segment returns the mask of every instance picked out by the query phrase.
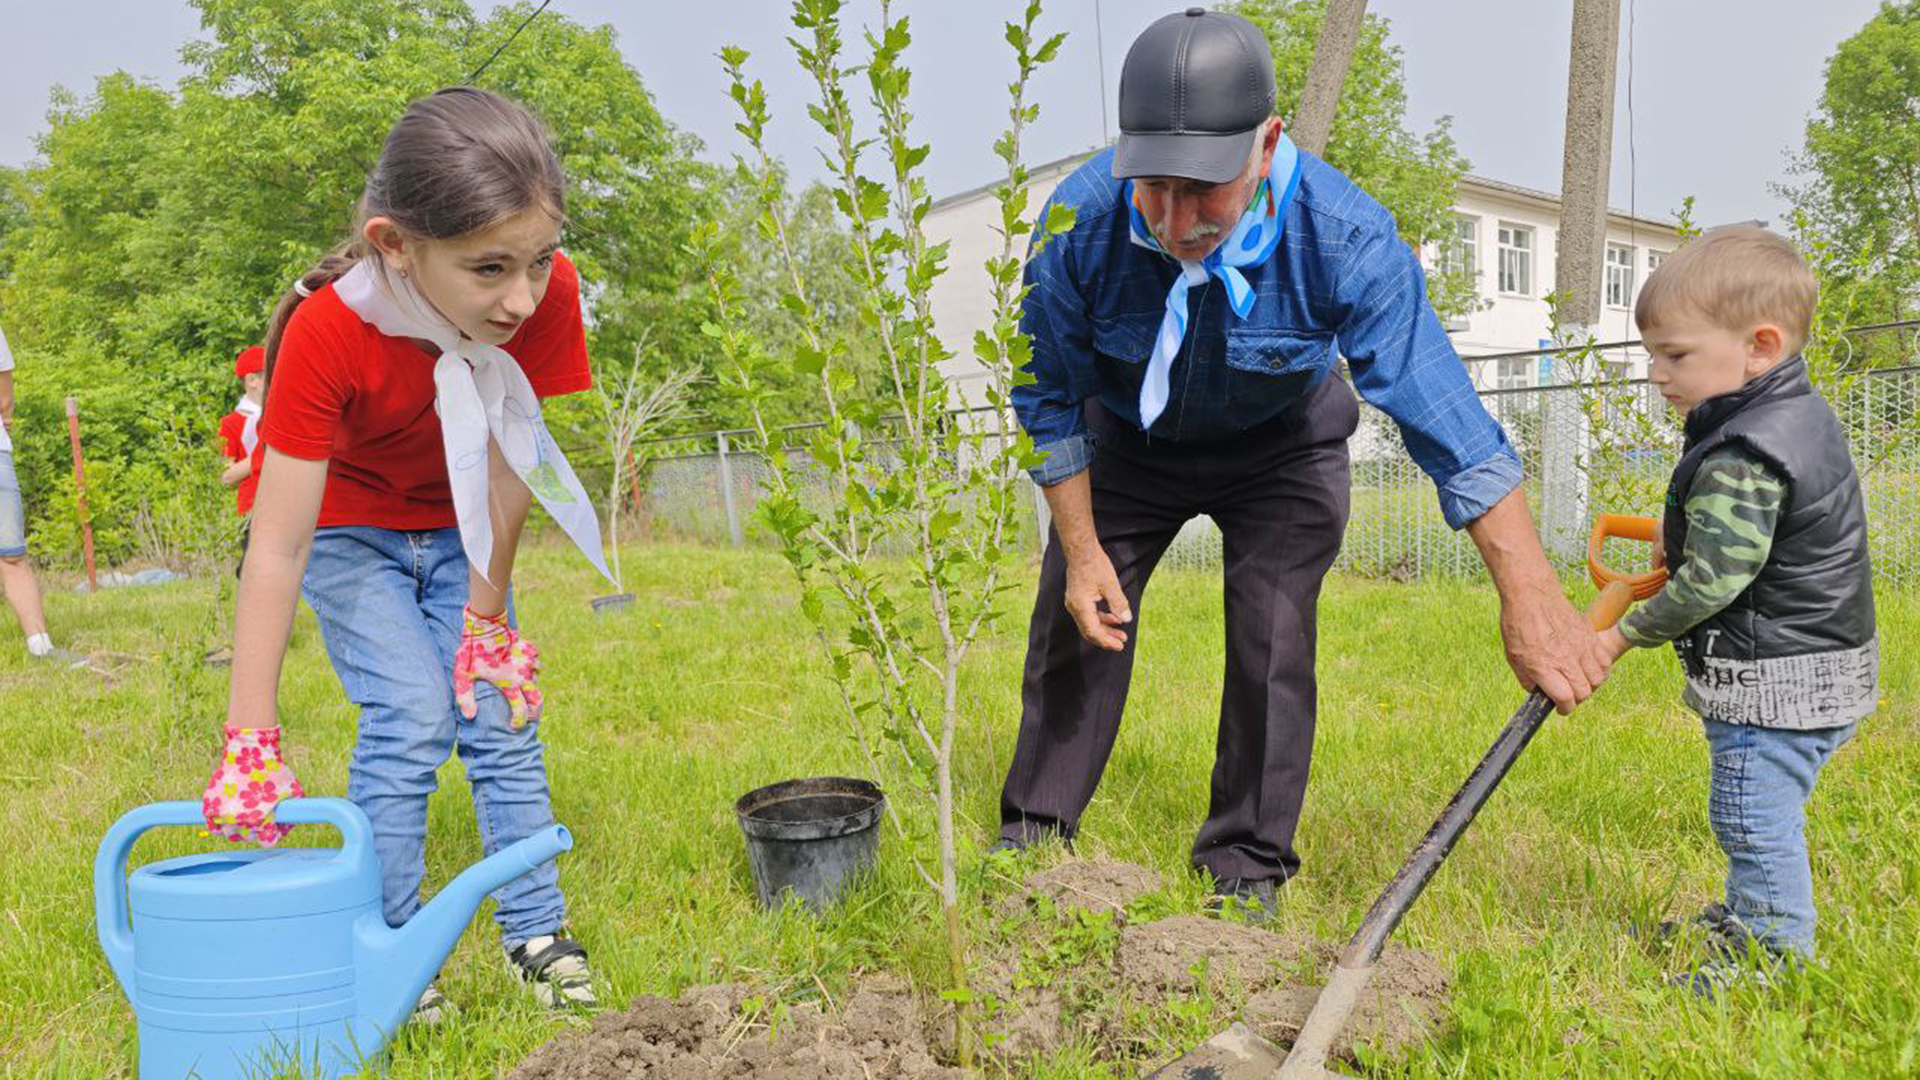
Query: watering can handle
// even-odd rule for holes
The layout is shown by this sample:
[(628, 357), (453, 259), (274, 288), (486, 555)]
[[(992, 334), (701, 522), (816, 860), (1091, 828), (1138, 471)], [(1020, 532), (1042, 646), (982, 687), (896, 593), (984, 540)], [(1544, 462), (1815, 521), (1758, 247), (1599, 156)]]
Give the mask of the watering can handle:
[(1604, 589), (1610, 582), (1623, 582), (1631, 588), (1633, 600), (1645, 600), (1659, 592), (1667, 580), (1667, 572), (1663, 567), (1632, 575), (1610, 568), (1601, 559), (1602, 544), (1609, 537), (1652, 543), (1659, 535), (1660, 523), (1653, 518), (1616, 514), (1600, 514), (1589, 537), (1587, 557), (1589, 572), (1595, 586)]
[[(133, 945), (129, 924), (126, 867), (133, 846), (144, 833), (155, 827), (174, 826), (205, 828), (204, 810), (200, 801), (169, 801), (142, 806), (123, 815), (108, 831), (99, 848), (94, 869), (94, 891), (97, 934), (107, 958), (130, 1001), (134, 993)], [(337, 798), (302, 798), (285, 800), (277, 805), (274, 817), (281, 824), (330, 824), (342, 834), (343, 844), (339, 858), (352, 862), (371, 857), (371, 829), (363, 813), (348, 800)]]

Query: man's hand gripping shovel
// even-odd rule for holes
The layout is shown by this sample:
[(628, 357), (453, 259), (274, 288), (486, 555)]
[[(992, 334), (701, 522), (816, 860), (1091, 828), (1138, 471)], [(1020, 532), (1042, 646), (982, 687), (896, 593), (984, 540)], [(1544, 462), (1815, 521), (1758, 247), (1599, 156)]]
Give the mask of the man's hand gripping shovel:
[[(1537, 690), (1530, 694), (1391, 882), (1382, 891), (1342, 954), (1289, 1052), (1238, 1023), (1151, 1075), (1147, 1080), (1325, 1080), (1341, 1075), (1327, 1070), (1326, 1061), (1336, 1038), (1358, 1003), (1387, 940), (1553, 708), (1551, 700)], [(1592, 578), (1601, 591), (1585, 614), (1595, 630), (1610, 628), (1636, 599), (1651, 597), (1666, 582), (1664, 567), (1631, 576), (1611, 569), (1600, 558), (1607, 537), (1648, 542), (1656, 540), (1658, 524), (1651, 519), (1602, 514), (1590, 536), (1588, 565)]]

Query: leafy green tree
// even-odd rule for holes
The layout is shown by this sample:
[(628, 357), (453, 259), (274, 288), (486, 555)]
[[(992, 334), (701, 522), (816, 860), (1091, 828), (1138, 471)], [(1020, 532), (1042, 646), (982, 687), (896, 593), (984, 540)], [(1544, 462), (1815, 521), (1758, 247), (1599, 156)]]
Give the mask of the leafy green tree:
[[(57, 92), (35, 164), (0, 185), (0, 317), (21, 360), (21, 476), (44, 552), (75, 550), (60, 526), (71, 481), (59, 432), (61, 396), (78, 395), (85, 419), (103, 557), (125, 556), (132, 516), (165, 477), (162, 428), (178, 417), (202, 417), (208, 437), (236, 393), (227, 363), (238, 349), (261, 338), (267, 313), (289, 281), (347, 233), (364, 178), (390, 125), (412, 99), (467, 79), (531, 14), (527, 4), (502, 7), (483, 20), (462, 0), (194, 0), (207, 36), (181, 51), (190, 72), (171, 90), (118, 74), (101, 79), (87, 97)], [(699, 144), (663, 119), (637, 72), (623, 61), (610, 28), (586, 28), (550, 11), (533, 20), (476, 81), (525, 102), (550, 128), (571, 184), (565, 244), (586, 280), (591, 346), (601, 362), (624, 368), (646, 329), (652, 353), (697, 366), (710, 351), (684, 310), (694, 280), (685, 252), (689, 227), (713, 211), (715, 170), (695, 160)], [(599, 439), (581, 430), (599, 422), (592, 404), (566, 399), (549, 412), (559, 439), (591, 455)]]
[[(1454, 242), (1454, 205), (1460, 180), (1468, 167), (1450, 135), (1451, 118), (1441, 117), (1427, 133), (1417, 134), (1407, 127), (1404, 68), (1399, 47), (1390, 42), (1388, 20), (1370, 13), (1363, 21), (1324, 157), (1393, 213), (1403, 238), (1417, 247)], [(1250, 20), (1266, 34), (1274, 54), (1278, 115), (1290, 118), (1298, 107), (1325, 13), (1325, 0), (1235, 0), (1220, 7)], [(1429, 276), (1430, 299), (1443, 317), (1471, 310), (1482, 303), (1465, 272), (1435, 272)]]
[[(866, 294), (854, 272), (858, 257), (852, 238), (838, 216), (833, 189), (817, 180), (796, 193), (788, 192), (788, 175), (770, 159), (763, 173), (743, 162), (728, 173), (722, 201), (726, 209), (715, 236), (733, 265), (739, 291), (739, 318), (770, 356), (786, 360), (760, 373), (751, 402), (723, 374), (695, 391), (702, 413), (720, 427), (742, 428), (761, 423), (774, 428), (823, 420), (816, 379), (794, 370), (790, 360), (808, 344), (805, 326), (785, 297), (795, 290), (795, 280), (805, 282), (809, 300), (824, 323), (846, 329), (844, 368), (850, 380), (843, 400), (871, 410), (892, 411), (880, 346), (861, 316)], [(767, 215), (779, 214), (778, 225)]]
[[(906, 780), (932, 798), (939, 858), (936, 864), (912, 854), (914, 866), (940, 899), (949, 963), (947, 996), (955, 1005), (955, 1048), (965, 1069), (979, 1041), (957, 862), (955, 746), (965, 699), (958, 680), (969, 654), (996, 620), (1009, 573), (1024, 556), (1016, 526), (1024, 504), (1019, 472), (1037, 461), (1030, 438), (1012, 429), (1006, 408), (1031, 348), (1018, 328), (1023, 248), (1072, 228), (1072, 211), (1054, 207), (1037, 227), (1029, 218), (1028, 174), (1020, 156), (1022, 134), (1040, 113), (1025, 97), (1033, 71), (1056, 58), (1065, 35), (1036, 33), (1042, 0), (1027, 0), (1021, 20), (1004, 26), (1015, 60), (1006, 131), (993, 146), (1008, 171), (992, 192), (999, 207), (999, 252), (986, 263), (992, 319), (974, 338), (974, 353), (987, 373), (992, 421), (969, 425), (948, 422), (960, 396), (940, 371), (951, 355), (934, 331), (930, 291), (946, 267), (947, 244), (931, 242), (922, 225), (931, 202), (922, 170), (929, 148), (910, 139), (910, 26), (882, 0), (864, 62), (850, 63), (841, 21), (846, 0), (793, 0), (791, 46), (818, 93), (806, 110), (824, 138), (822, 155), (833, 173), (831, 203), (845, 223), (853, 274), (848, 320), (816, 294), (789, 232), (783, 180), (767, 152), (765, 134), (772, 113), (761, 82), (746, 77), (744, 49), (721, 51), (752, 158), (741, 167), (760, 211), (756, 229), (783, 270), (781, 305), (797, 319), (791, 356), (775, 352), (748, 324), (740, 266), (712, 252), (719, 230), (703, 227), (695, 250), (706, 251), (716, 320), (703, 327), (733, 369), (731, 380), (757, 421), (750, 442), (770, 465), (769, 490), (758, 511), (797, 576), (803, 613), (816, 631), (858, 746), (877, 775), (905, 764)], [(759, 403), (770, 378), (810, 381), (821, 423), (800, 449), (767, 426)], [(867, 401), (855, 400), (857, 345), (877, 351), (880, 395)], [(877, 137), (863, 138), (854, 120), (848, 86), (863, 82), (880, 125)], [(892, 820), (906, 832), (897, 805)]]
[(1887, 3), (1859, 32), (1842, 42), (1827, 62), (1823, 94), (1805, 130), (1804, 148), (1792, 161), (1800, 182), (1775, 188), (1795, 205), (1793, 223), (1798, 237), (1822, 274), (1828, 301), (1845, 295), (1850, 321), (1867, 322), (1911, 318), (1920, 306), (1920, 0)]

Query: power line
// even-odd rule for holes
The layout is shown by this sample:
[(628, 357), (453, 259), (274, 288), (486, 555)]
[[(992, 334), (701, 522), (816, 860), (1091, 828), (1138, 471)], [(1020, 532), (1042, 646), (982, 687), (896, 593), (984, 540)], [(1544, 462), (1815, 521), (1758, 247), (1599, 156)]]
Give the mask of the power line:
[(502, 52), (505, 48), (509, 46), (532, 21), (548, 7), (552, 0), (542, 0), (539, 6), (522, 21), (515, 29), (488, 57), (465, 81), (469, 85), (473, 84), (478, 78)]
[(1628, 0), (1628, 45), (1627, 108), (1629, 136), (1629, 228), (1630, 242), (1636, 249), (1635, 258), (1637, 262), (1637, 149), (1635, 141), (1634, 113), (1635, 0)]
[(1110, 141), (1108, 125), (1107, 100), (1107, 88), (1104, 64), (1104, 39), (1102, 23), (1101, 0), (1093, 0), (1096, 27), (1095, 42), (1095, 49), (1099, 75), (1100, 99), (1100, 114), (1102, 129), (1102, 147)]

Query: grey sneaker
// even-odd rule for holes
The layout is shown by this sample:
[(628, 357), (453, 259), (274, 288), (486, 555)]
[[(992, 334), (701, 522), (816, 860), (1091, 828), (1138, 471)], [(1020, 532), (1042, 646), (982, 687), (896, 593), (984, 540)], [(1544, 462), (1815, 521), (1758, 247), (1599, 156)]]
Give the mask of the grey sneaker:
[(1695, 996), (1708, 1001), (1718, 1000), (1726, 991), (1741, 988), (1763, 991), (1773, 987), (1782, 965), (1763, 957), (1758, 963), (1715, 955), (1703, 961), (1691, 969), (1669, 976), (1666, 982), (1673, 987), (1688, 990)]
[(1207, 903), (1208, 910), (1215, 914), (1224, 914), (1236, 909), (1240, 910), (1249, 924), (1257, 925), (1265, 923), (1277, 910), (1277, 890), (1279, 882), (1275, 879), (1222, 878), (1216, 880), (1214, 890)]
[(409, 1024), (430, 1027), (436, 1026), (449, 1019), (453, 1011), (451, 1004), (435, 984), (430, 983), (422, 993), (408, 1019)]
[(535, 998), (545, 1007), (558, 1010), (584, 1010), (597, 1008), (599, 1004), (593, 985), (585, 948), (563, 933), (539, 936), (523, 942), (506, 944), (505, 951), (509, 971), (532, 986)]
[(1631, 925), (1628, 931), (1630, 937), (1664, 947), (1673, 946), (1684, 936), (1699, 935), (1710, 956), (1718, 960), (1743, 960), (1747, 957), (1752, 934), (1745, 924), (1722, 903), (1711, 902), (1699, 913), (1686, 920), (1663, 920), (1650, 929)]
[(86, 667), (91, 662), (87, 656), (57, 647), (53, 647), (42, 653), (28, 653), (31, 659), (52, 664), (71, 670)]

